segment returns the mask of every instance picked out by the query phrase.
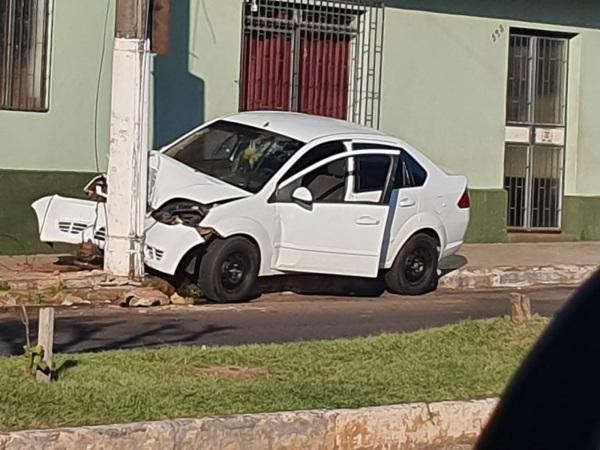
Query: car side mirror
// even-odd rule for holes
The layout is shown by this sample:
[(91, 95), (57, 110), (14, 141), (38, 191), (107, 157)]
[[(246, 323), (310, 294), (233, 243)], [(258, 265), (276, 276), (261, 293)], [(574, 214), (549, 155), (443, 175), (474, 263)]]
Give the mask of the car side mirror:
[(294, 201), (303, 205), (311, 205), (313, 202), (313, 198), (312, 194), (308, 188), (304, 187), (298, 187), (293, 191), (291, 196)]

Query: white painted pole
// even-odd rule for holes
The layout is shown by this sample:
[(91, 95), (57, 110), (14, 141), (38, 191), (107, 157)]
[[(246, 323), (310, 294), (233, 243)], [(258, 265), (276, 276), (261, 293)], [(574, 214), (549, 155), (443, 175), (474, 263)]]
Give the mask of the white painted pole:
[(144, 277), (143, 253), (144, 247), (144, 228), (147, 200), (148, 140), (148, 115), (150, 68), (149, 40), (145, 39), (116, 37), (114, 47), (109, 166), (107, 176), (108, 188), (107, 211), (107, 241), (105, 250), (104, 267), (105, 271), (116, 276), (128, 277), (133, 280), (138, 280)]

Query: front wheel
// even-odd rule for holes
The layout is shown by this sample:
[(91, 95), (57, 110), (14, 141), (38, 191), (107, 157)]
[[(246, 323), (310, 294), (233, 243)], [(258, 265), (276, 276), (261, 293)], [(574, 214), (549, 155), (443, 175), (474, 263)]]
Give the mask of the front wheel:
[(389, 291), (397, 294), (416, 295), (424, 294), (436, 290), (438, 281), (437, 270), (438, 254), (437, 241), (429, 235), (423, 234), (418, 234), (410, 238), (398, 254), (392, 266), (385, 274), (385, 283)]
[(245, 238), (241, 237), (234, 237), (226, 239), (216, 239), (210, 243), (200, 263), (198, 278), (198, 285), (208, 300), (222, 303), (241, 302), (250, 300), (254, 294), (259, 268), (259, 252), (255, 245)]

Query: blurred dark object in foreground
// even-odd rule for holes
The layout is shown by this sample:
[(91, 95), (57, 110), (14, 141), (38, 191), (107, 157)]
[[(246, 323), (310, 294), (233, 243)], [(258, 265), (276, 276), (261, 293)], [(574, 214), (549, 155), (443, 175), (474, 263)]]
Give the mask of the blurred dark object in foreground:
[(501, 449), (505, 450), (600, 449), (600, 273), (596, 274), (582, 286), (558, 314), (521, 366), (507, 388), (475, 448), (479, 450)]

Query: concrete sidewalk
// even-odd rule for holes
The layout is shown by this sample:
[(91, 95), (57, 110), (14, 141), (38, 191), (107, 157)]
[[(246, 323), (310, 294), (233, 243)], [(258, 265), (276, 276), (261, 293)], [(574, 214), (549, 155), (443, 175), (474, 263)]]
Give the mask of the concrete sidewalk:
[[(439, 266), (443, 275), (440, 281), (440, 287), (455, 289), (478, 289), (508, 287), (522, 287), (553, 284), (558, 285), (567, 285), (578, 284), (593, 273), (600, 264), (600, 242), (559, 242), (549, 243), (466, 244), (459, 254), (445, 259)], [(67, 287), (81, 289), (97, 287), (101, 282), (106, 280), (106, 275), (98, 270), (83, 270), (71, 264), (73, 258), (63, 255), (36, 255), (32, 256), (0, 256), (0, 281), (6, 282), (14, 289), (48, 288), (59, 283)]]
[(528, 287), (540, 285), (570, 285), (579, 284), (594, 273), (600, 265), (600, 242), (558, 242), (554, 243), (517, 243), (495, 244), (466, 244), (459, 254), (445, 259), (439, 265), (444, 276), (440, 279), (440, 287), (455, 289), (474, 289)]
[(537, 266), (576, 265), (580, 266), (591, 265), (600, 265), (600, 242), (558, 242), (554, 243), (518, 243), (496, 244), (466, 244), (459, 253), (467, 258), (467, 267)]

